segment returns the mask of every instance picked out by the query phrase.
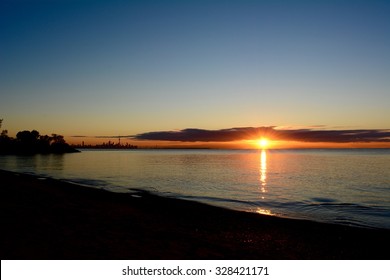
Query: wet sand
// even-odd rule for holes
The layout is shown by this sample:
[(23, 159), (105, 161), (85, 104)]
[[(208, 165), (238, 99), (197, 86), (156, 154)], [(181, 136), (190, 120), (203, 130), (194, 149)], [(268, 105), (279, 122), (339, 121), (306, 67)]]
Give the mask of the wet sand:
[(161, 197), (142, 192), (137, 195), (115, 193), (76, 185), (57, 180), (3, 171), (0, 170), (1, 194), (1, 259), (170, 259), (390, 259), (390, 230), (368, 229), (280, 218), (250, 213), (229, 210), (194, 202)]

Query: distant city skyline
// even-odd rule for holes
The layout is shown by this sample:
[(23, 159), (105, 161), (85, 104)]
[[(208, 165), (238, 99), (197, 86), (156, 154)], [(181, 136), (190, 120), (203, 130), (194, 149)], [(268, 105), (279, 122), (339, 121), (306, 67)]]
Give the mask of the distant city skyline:
[[(335, 139), (294, 138), (269, 136), (272, 147), (390, 147), (388, 132), (390, 128), (390, 2), (377, 0), (369, 1), (202, 1), (135, 1), (113, 0), (49, 1), (5, 0), (0, 2), (0, 119), (4, 119), (3, 126), (14, 137), (18, 131), (35, 129), (44, 134), (58, 133), (65, 136), (67, 142), (73, 144), (102, 143), (98, 137), (132, 136), (122, 142), (140, 146), (256, 148), (257, 138), (265, 136), (257, 134), (252, 139), (236, 138), (226, 141), (217, 138), (204, 141), (151, 138), (162, 133), (194, 131), (224, 131), (236, 128), (257, 128), (272, 127), (277, 131), (322, 131), (316, 137), (333, 130)], [(362, 132), (355, 138), (337, 138), (349, 131)]]

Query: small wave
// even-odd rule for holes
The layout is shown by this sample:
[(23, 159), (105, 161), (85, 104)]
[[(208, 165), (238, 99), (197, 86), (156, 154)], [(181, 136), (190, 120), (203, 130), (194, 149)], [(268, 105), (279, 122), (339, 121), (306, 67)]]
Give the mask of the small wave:
[(76, 184), (87, 186), (102, 188), (107, 186), (108, 184), (109, 183), (103, 180), (86, 179), (80, 178), (75, 178), (73, 179), (68, 179), (63, 181), (65, 181)]
[(236, 199), (222, 198), (206, 196), (195, 196), (171, 194), (168, 196), (184, 199), (194, 200), (226, 207), (238, 210), (249, 211), (256, 211), (255, 209), (261, 208), (267, 209), (279, 216), (302, 219), (315, 220), (321, 222), (340, 224), (357, 227), (374, 228), (390, 228), (389, 220), (390, 214), (390, 209), (382, 207), (349, 203), (340, 203), (333, 199), (321, 198), (316, 198), (309, 201), (286, 202), (268, 201), (244, 201)]
[(351, 203), (340, 203), (324, 202), (322, 203), (311, 203), (306, 205), (309, 207), (320, 207), (336, 209), (354, 211), (374, 211), (379, 212), (383, 211), (386, 212), (390, 211), (390, 209), (385, 208), (377, 206), (371, 206), (359, 204)]
[(306, 214), (311, 218), (326, 221), (328, 222), (354, 226), (374, 228), (379, 228), (383, 227), (388, 228), (390, 227), (389, 221), (390, 213), (390, 209), (382, 207), (365, 205), (352, 203), (337, 203), (326, 202), (322, 203), (311, 203), (301, 204), (299, 209), (302, 213)]
[(312, 201), (319, 202), (328, 203), (332, 202), (336, 202), (338, 200), (330, 198), (314, 197), (316, 198), (312, 198)]
[(229, 203), (233, 203), (246, 204), (249, 202), (240, 200), (226, 198), (222, 198), (206, 196), (191, 196), (175, 195), (171, 195), (175, 197), (175, 198), (184, 199), (198, 200), (205, 201), (216, 202)]

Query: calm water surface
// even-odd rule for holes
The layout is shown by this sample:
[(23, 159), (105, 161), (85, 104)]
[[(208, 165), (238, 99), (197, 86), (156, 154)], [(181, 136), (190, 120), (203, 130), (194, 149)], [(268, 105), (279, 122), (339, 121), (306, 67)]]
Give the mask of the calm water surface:
[(352, 150), (270, 150), (266, 151), (246, 150), (106, 150), (83, 150), (82, 153), (59, 155), (15, 156), (0, 156), (0, 169), (36, 174), (66, 180), (93, 187), (102, 188), (118, 192), (127, 192), (137, 189), (147, 190), (165, 196), (195, 200), (223, 207), (272, 215), (368, 227), (390, 228), (390, 149)]

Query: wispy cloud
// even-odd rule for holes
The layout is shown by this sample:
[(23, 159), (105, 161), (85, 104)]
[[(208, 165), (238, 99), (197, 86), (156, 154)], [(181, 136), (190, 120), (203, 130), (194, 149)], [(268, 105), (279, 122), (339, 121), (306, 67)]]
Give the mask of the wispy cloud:
[(334, 130), (306, 128), (307, 129), (279, 129), (273, 126), (268, 127), (244, 127), (215, 130), (209, 130), (194, 128), (189, 128), (177, 131), (164, 131), (148, 132), (135, 135), (131, 138), (138, 140), (152, 140), (169, 141), (192, 142), (225, 142), (243, 140), (250, 140), (262, 137), (267, 137), (271, 139), (291, 141), (314, 142), (344, 143), (353, 142), (390, 142), (390, 129), (369, 129), (347, 130)]

